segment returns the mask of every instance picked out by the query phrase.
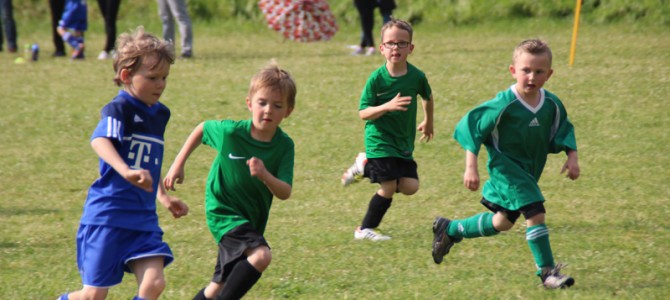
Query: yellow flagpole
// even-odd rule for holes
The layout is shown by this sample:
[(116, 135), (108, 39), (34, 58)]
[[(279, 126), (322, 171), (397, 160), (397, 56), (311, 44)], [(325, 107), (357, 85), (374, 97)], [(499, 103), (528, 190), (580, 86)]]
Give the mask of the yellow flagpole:
[(574, 60), (576, 48), (576, 44), (577, 36), (579, 25), (580, 12), (581, 8), (582, 0), (576, 0), (576, 5), (574, 21), (573, 28), (573, 32), (570, 50), (569, 62), (569, 66), (572, 66), (574, 64)]

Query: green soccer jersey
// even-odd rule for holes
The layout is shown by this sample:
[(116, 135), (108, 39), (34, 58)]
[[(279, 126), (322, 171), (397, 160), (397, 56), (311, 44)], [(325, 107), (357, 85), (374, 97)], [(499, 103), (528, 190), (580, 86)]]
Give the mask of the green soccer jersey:
[(412, 155), (416, 135), (417, 95), (421, 95), (424, 100), (429, 100), (431, 95), (431, 88), (425, 74), (414, 66), (408, 63), (408, 69), (405, 75), (397, 77), (392, 77), (384, 65), (374, 71), (368, 79), (361, 96), (359, 110), (381, 105), (393, 99), (399, 92), (401, 96), (411, 96), (412, 100), (406, 111), (396, 111), (388, 112), (374, 120), (367, 120), (365, 126), (365, 145), (367, 158), (397, 157), (408, 159), (413, 159)]
[(487, 167), (490, 179), (484, 184), (482, 193), (484, 198), (509, 210), (517, 210), (521, 207), (536, 202), (543, 202), (544, 198), (538, 186), (538, 182), (542, 173), (549, 153), (557, 153), (570, 149), (577, 150), (573, 126), (567, 117), (567, 113), (560, 99), (542, 88), (540, 103), (534, 108), (521, 101), (513, 85), (511, 88), (499, 93), (495, 98), (482, 104), (469, 112), (460, 120), (455, 129), (454, 137), (465, 150), (478, 154), (481, 144), (485, 144), (489, 157)]
[(272, 175), (292, 186), (294, 162), (294, 144), (290, 137), (279, 128), (270, 142), (264, 142), (256, 140), (251, 137), (251, 120), (236, 121), (230, 120), (212, 120), (204, 122), (202, 143), (210, 146), (218, 152), (212, 164), (207, 181), (205, 206), (207, 223), (216, 241), (219, 242), (223, 235), (241, 224), (248, 223), (263, 235), (266, 226), (272, 202), (273, 195), (263, 182), (251, 176), (246, 161), (252, 157), (256, 157), (262, 160), (266, 168)]

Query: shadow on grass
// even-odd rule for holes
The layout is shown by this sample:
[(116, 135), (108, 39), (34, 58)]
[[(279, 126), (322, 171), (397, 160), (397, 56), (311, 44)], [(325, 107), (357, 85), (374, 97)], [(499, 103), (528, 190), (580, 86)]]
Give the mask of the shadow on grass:
[(0, 242), (0, 249), (5, 249), (16, 248), (18, 247), (18, 243), (10, 242)]
[(21, 215), (45, 215), (59, 212), (61, 211), (57, 209), (35, 208), (11, 208), (0, 206), (0, 217), (5, 217)]

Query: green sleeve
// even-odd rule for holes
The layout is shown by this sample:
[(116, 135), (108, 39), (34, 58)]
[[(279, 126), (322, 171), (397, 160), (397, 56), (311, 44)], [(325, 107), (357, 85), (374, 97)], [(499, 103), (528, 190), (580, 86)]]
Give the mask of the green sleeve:
[(376, 80), (375, 72), (369, 77), (363, 90), (360, 99), (359, 110), (363, 110), (371, 106), (375, 106), (376, 92), (377, 89), (375, 84)]
[(501, 111), (494, 105), (492, 101), (489, 101), (477, 107), (466, 114), (458, 123), (455, 129), (454, 137), (463, 148), (477, 155), (480, 150), (482, 143), (489, 139), (492, 132), (495, 127), (497, 118)]
[(211, 147), (215, 149), (220, 149), (222, 145), (223, 141), (223, 133), (226, 122), (226, 120), (209, 120), (204, 122), (203, 127), (203, 134), (202, 143)]

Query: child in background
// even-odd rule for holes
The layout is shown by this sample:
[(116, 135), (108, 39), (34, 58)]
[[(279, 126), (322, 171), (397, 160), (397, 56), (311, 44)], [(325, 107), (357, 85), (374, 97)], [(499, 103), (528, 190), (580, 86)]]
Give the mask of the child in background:
[(294, 142), (279, 126), (283, 119), (289, 116), (294, 109), (297, 90), (294, 81), (288, 73), (275, 65), (270, 65), (252, 77), (246, 103), (251, 115), (251, 119), (239, 121), (229, 120), (210, 120), (199, 124), (187, 139), (163, 181), (167, 189), (174, 190), (175, 183), (183, 183), (185, 163), (192, 152), (202, 143), (214, 148), (217, 152), (208, 176), (205, 195), (205, 204), (207, 224), (218, 246), (218, 255), (213, 277), (208, 286), (199, 291), (193, 299), (239, 299), (247, 293), (258, 280), (271, 261), (272, 255), (269, 245), (263, 235), (265, 231), (273, 198), (288, 199), (292, 190), (294, 159)]
[[(386, 59), (385, 64), (373, 72), (368, 79), (360, 99), (359, 114), (360, 118), (366, 121), (365, 130), (365, 153), (359, 153), (354, 163), (342, 176), (342, 184), (345, 186), (358, 181), (363, 177), (368, 177), (372, 183), (378, 183), (382, 186), (372, 197), (366, 214), (360, 226), (355, 229), (354, 238), (381, 241), (391, 239), (375, 229), (381, 222), (392, 201), (392, 197), (396, 192), (411, 196), (419, 190), (417, 166), (412, 156), (417, 128), (422, 134), (421, 140), (430, 141), (433, 135), (433, 103), (432, 92), (425, 74), (413, 65), (407, 62), (407, 58), (414, 48), (412, 41), (413, 30), (410, 24), (401, 20), (393, 19), (382, 27), (380, 51)], [(424, 114), (424, 119), (417, 127), (416, 123), (417, 107), (417, 95), (421, 95)]]
[(85, 0), (66, 0), (65, 7), (62, 16), (58, 24), (57, 30), (63, 41), (69, 44), (73, 48), (72, 59), (84, 59), (84, 33), (87, 29), (87, 5)]
[(163, 232), (159, 226), (156, 210), (156, 199), (168, 209), (176, 219), (188, 214), (188, 207), (178, 199), (167, 194), (160, 179), (163, 156), (164, 133), (171, 111), (158, 100), (166, 86), (166, 80), (175, 57), (174, 50), (171, 44), (145, 32), (141, 26), (131, 34), (124, 33), (117, 39), (118, 55), (114, 61), (115, 83), (124, 87), (116, 97), (101, 110), (101, 118), (91, 138), (91, 146), (100, 158), (100, 177), (90, 187), (77, 234), (77, 261), (83, 285), (81, 290), (62, 295), (59, 300), (102, 299), (107, 296), (109, 288), (121, 282), (125, 272), (134, 273), (138, 283), (138, 293), (134, 299), (157, 299), (165, 287), (163, 268), (173, 260), (171, 249), (162, 239)]
[(453, 220), (437, 217), (433, 224), (434, 241), (432, 253), (435, 263), (440, 264), (453, 245), (463, 239), (497, 235), (501, 231), (509, 231), (522, 213), (527, 223), (526, 239), (536, 263), (538, 275), (546, 288), (562, 288), (574, 285), (574, 278), (560, 274), (561, 264), (555, 264), (549, 240), (549, 232), (545, 223), (544, 198), (539, 188), (538, 183), (549, 153), (567, 152), (567, 160), (560, 173), (567, 171), (567, 177), (573, 180), (577, 179), (580, 173), (574, 129), (561, 102), (557, 96), (545, 90), (543, 86), (552, 74), (552, 54), (548, 45), (542, 41), (533, 39), (524, 41), (515, 48), (509, 70), (517, 82), (506, 90), (501, 92), (493, 99), (482, 104), (466, 114), (457, 125), (454, 136), (466, 151), (466, 167), (464, 175), (464, 186), (472, 191), (476, 191), (480, 184), (477, 163), (477, 156), (482, 144), (486, 146), (489, 155), (488, 166), (489, 180), (484, 184), (481, 203), (492, 212), (481, 213), (465, 219)]

